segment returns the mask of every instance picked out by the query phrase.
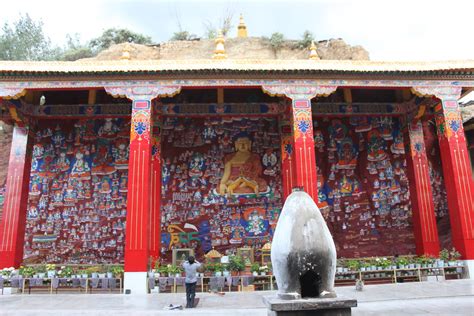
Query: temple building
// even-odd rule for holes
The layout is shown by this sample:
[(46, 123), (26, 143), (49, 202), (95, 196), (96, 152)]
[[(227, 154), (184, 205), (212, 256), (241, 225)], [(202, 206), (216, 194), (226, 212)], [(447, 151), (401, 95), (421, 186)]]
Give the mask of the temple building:
[(125, 288), (142, 293), (151, 257), (170, 263), (177, 250), (191, 250), (199, 259), (214, 248), (222, 254), (234, 253), (241, 248), (252, 249), (254, 257), (259, 257), (264, 245), (270, 242), (285, 198), (297, 187), (307, 192), (317, 203), (333, 235), (339, 257), (391, 256), (409, 254), (438, 255), (440, 248), (456, 248), (474, 271), (474, 183), (458, 100), (474, 87), (474, 62), (386, 62), (320, 59), (316, 45), (312, 45), (305, 59), (231, 59), (223, 38), (218, 38), (207, 59), (153, 60), (134, 60), (126, 49), (118, 60), (90, 60), (71, 62), (0, 62), (0, 268), (30, 263), (98, 264), (103, 263), (125, 263)]

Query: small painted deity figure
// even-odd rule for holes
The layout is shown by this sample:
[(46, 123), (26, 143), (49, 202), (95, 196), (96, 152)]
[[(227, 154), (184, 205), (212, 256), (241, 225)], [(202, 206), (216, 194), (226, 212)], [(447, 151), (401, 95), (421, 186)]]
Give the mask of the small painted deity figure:
[(265, 224), (263, 218), (258, 212), (258, 211), (255, 210), (250, 214), (247, 226), (245, 229), (248, 233), (255, 236), (260, 235), (265, 232)]
[(315, 146), (318, 150), (319, 152), (323, 152), (325, 144), (323, 135), (320, 129), (314, 131), (314, 142)]
[(27, 214), (28, 219), (34, 219), (38, 218), (38, 209), (35, 205), (31, 205), (28, 210), (28, 216)]
[(89, 164), (90, 163), (85, 160), (84, 154), (80, 149), (76, 151), (75, 157), (75, 161), (71, 170), (71, 177), (74, 177), (86, 180), (90, 180), (90, 168)]
[(58, 158), (56, 159), (55, 166), (57, 171), (60, 172), (65, 172), (69, 170), (70, 166), (70, 162), (66, 155), (66, 152), (62, 151), (61, 151)]
[(36, 176), (32, 176), (30, 182), (30, 186), (29, 195), (32, 197), (39, 197), (41, 193), (41, 179), (39, 176), (35, 175)]
[(376, 130), (371, 130), (368, 134), (368, 151), (367, 160), (375, 162), (384, 160), (387, 156), (386, 152), (385, 151), (385, 142), (380, 135), (379, 131), (375, 129)]
[(76, 193), (73, 187), (69, 185), (64, 195), (64, 202), (65, 202), (69, 204), (77, 202), (77, 198)]
[(100, 193), (105, 194), (111, 193), (110, 178), (108, 176), (104, 176), (101, 182), (100, 191)]
[(65, 142), (65, 138), (63, 133), (61, 129), (58, 124), (55, 130), (54, 134), (51, 139), (51, 140), (55, 148), (63, 147)]
[(339, 184), (339, 189), (342, 196), (347, 196), (352, 195), (353, 189), (352, 180), (350, 179), (345, 175), (344, 175)]
[(262, 158), (262, 164), (267, 168), (262, 172), (266, 175), (271, 176), (273, 176), (277, 173), (274, 169), (278, 161), (278, 159), (276, 155), (273, 151), (272, 149), (268, 149)]
[(191, 159), (188, 164), (188, 173), (191, 178), (198, 178), (202, 176), (205, 168), (205, 160), (202, 154), (197, 152), (192, 155)]
[(82, 143), (85, 133), (85, 127), (83, 122), (82, 121), (78, 121), (75, 125), (74, 123), (75, 135), (75, 140), (74, 144), (79, 147)]
[(341, 141), (346, 137), (348, 129), (346, 125), (342, 123), (340, 119), (335, 119), (331, 121), (331, 125), (329, 128), (329, 133), (330, 133), (332, 137), (330, 137), (336, 141), (336, 142), (340, 142)]
[(115, 168), (120, 170), (127, 169), (128, 169), (129, 152), (129, 148), (127, 143), (123, 142), (119, 142), (117, 146), (113, 148), (113, 152), (114, 162)]
[(393, 154), (404, 154), (405, 152), (403, 140), (403, 136), (400, 134), (398, 134), (395, 138), (393, 143), (390, 148)]
[(351, 138), (347, 137), (341, 141), (338, 145), (338, 154), (339, 160), (336, 166), (337, 169), (355, 169), (357, 165), (357, 160), (358, 152), (353, 143)]
[(119, 130), (119, 129), (112, 119), (110, 118), (106, 118), (104, 124), (99, 128), (98, 133), (99, 137), (106, 138), (114, 138)]
[(36, 144), (33, 146), (32, 155), (33, 156), (31, 170), (33, 172), (38, 172), (41, 170), (42, 160), (44, 152), (44, 148), (43, 145), (39, 144)]
[(63, 196), (60, 190), (56, 190), (53, 196), (53, 203), (51, 203), (55, 206), (62, 206), (63, 204)]
[(128, 178), (126, 173), (125, 173), (121, 175), (119, 185), (119, 192), (123, 193), (128, 192)]

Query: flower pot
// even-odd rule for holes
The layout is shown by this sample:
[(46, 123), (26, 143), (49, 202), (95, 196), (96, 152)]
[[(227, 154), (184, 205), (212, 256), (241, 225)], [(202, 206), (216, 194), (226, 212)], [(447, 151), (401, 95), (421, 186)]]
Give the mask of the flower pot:
[(95, 272), (91, 274), (92, 278), (98, 278), (98, 273)]
[(48, 278), (52, 278), (55, 277), (56, 273), (56, 271), (47, 271), (47, 274)]
[(154, 274), (154, 278), (159, 278), (160, 277), (160, 273), (155, 272)]
[(113, 273), (111, 272), (107, 272), (107, 278), (113, 278)]
[(230, 272), (228, 271), (223, 271), (223, 276), (226, 277), (230, 275)]
[(258, 271), (257, 273), (256, 271), (251, 274), (254, 276), (258, 276)]
[(181, 277), (181, 273), (176, 273), (175, 276), (177, 278)]
[(215, 274), (215, 276), (222, 276), (222, 272), (220, 271), (216, 271)]
[(266, 274), (266, 272), (260, 272), (261, 277), (262, 276), (265, 276)]
[(46, 274), (47, 273), (38, 273), (38, 278), (45, 278)]
[(81, 277), (84, 278), (88, 278), (88, 274), (82, 274)]
[(342, 273), (343, 272), (343, 268), (341, 267), (337, 267), (336, 270), (337, 273)]
[(105, 278), (106, 276), (106, 274), (104, 273), (99, 273), (98, 276), (100, 278)]
[(449, 261), (448, 264), (448, 266), (453, 267), (451, 266), (456, 266), (456, 262), (454, 261)]

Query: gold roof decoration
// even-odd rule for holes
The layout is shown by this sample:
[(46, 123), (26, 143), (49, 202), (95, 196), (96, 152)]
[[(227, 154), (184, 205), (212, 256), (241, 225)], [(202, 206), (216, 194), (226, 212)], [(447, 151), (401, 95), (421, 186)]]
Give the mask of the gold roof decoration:
[(218, 251), (213, 248), (213, 249), (206, 254), (205, 255), (206, 258), (221, 258), (222, 256), (222, 254), (218, 252)]
[(237, 33), (237, 37), (241, 38), (245, 38), (248, 37), (247, 28), (244, 21), (243, 16), (244, 15), (240, 14), (240, 21), (238, 27)]
[(122, 50), (122, 54), (120, 58), (122, 60), (129, 60), (131, 59), (131, 55), (130, 54), (131, 48), (129, 44), (128, 43), (124, 45)]
[(264, 251), (270, 251), (271, 249), (271, 242), (267, 242), (266, 245), (265, 243), (261, 250)]
[(313, 40), (311, 43), (310, 49), (309, 47), (310, 53), (309, 59), (312, 60), (320, 60), (320, 58), (317, 53), (316, 49), (316, 45), (315, 44)]
[(216, 47), (214, 51), (213, 59), (225, 59), (227, 58), (227, 54), (226, 54), (224, 45), (225, 41), (224, 34), (223, 36), (222, 30), (220, 30), (218, 35), (216, 39), (215, 38)]

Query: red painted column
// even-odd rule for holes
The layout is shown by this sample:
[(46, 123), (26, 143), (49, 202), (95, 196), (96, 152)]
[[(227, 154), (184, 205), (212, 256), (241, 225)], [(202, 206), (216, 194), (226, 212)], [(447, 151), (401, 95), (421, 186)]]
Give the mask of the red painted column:
[(132, 108), (130, 146), (128, 182), (127, 207), (126, 237), (125, 250), (125, 272), (145, 272), (148, 270), (149, 250), (149, 236), (148, 232), (150, 209), (151, 181), (151, 166), (150, 168), (152, 147), (151, 132), (152, 121), (151, 116), (151, 100), (133, 100)]
[(316, 203), (318, 200), (317, 176), (316, 171), (316, 162), (313, 133), (311, 103), (310, 99), (294, 99), (292, 102), (292, 113), (291, 111), (294, 152), (294, 172), (295, 186), (300, 187), (312, 197)]
[(7, 176), (6, 193), (4, 204), (3, 214), (0, 223), (0, 269), (7, 267), (19, 267), (23, 259), (23, 251), (29, 186), (29, 181), (31, 165), (31, 152), (28, 148), (29, 144), (28, 129), (23, 127), (15, 127), (13, 131), (12, 143)]
[(409, 144), (409, 155), (406, 156), (407, 160), (407, 171), (410, 183), (410, 195), (413, 212), (413, 227), (415, 239), (416, 249), (418, 255), (427, 255), (438, 256), (439, 252), (439, 241), (434, 207), (432, 190), (430, 180), (428, 162), (424, 141), (422, 123), (419, 121), (409, 123), (405, 134)]
[(151, 197), (150, 220), (150, 233), (149, 237), (150, 243), (150, 255), (155, 261), (160, 257), (161, 243), (161, 211), (160, 213), (161, 205), (161, 123), (161, 118), (155, 117), (153, 124), (152, 146), (151, 167)]
[(283, 203), (291, 192), (292, 192), (292, 188), (296, 185), (294, 175), (295, 177), (294, 156), (294, 147), (292, 133), (292, 127), (289, 118), (285, 117), (280, 122), (281, 148), (281, 170), (283, 193)]
[(440, 147), (442, 163), (450, 217), (453, 246), (459, 251), (464, 259), (474, 259), (474, 185), (466, 141), (456, 93), (450, 97), (449, 95), (442, 98), (442, 103), (435, 107), (435, 114), (438, 136)]

